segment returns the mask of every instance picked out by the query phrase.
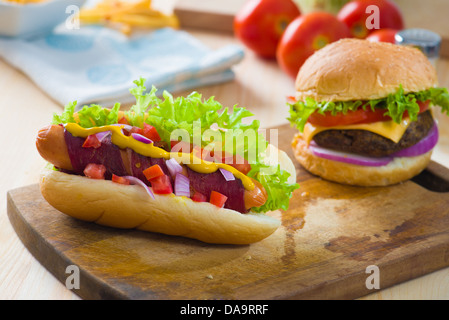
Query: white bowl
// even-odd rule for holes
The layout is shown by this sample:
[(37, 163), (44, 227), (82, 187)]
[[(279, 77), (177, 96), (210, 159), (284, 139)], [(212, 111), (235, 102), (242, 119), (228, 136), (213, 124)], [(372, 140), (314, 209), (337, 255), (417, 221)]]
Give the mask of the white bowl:
[(13, 2), (7, 2), (0, 0), (0, 36), (17, 37), (28, 37), (46, 33), (50, 31), (56, 26), (69, 19), (73, 16), (74, 11), (68, 10), (69, 6), (73, 5), (80, 9), (86, 0), (44, 0), (38, 3), (20, 4)]

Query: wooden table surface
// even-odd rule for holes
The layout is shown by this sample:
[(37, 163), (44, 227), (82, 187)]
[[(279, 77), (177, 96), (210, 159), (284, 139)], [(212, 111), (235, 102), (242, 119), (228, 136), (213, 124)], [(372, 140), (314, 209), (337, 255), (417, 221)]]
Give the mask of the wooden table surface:
[[(0, 246), (0, 299), (80, 299), (54, 278), (25, 248), (15, 233), (8, 219), (6, 211), (6, 194), (8, 190), (36, 183), (40, 172), (45, 163), (40, 157), (35, 148), (35, 137), (39, 128), (48, 124), (54, 112), (61, 112), (62, 108), (37, 86), (24, 74), (0, 59), (0, 115), (2, 122), (0, 133), (2, 144), (0, 174)], [(281, 72), (275, 62), (261, 60), (246, 50), (244, 60), (234, 68), (237, 77), (232, 82), (196, 89), (206, 97), (213, 96), (225, 106), (231, 106), (235, 104), (246, 107), (255, 113), (264, 128), (285, 124), (288, 109), (285, 104), (285, 97), (294, 93), (293, 80)], [(374, 293), (361, 299), (449, 299), (449, 267), (416, 279)], [(436, 111), (440, 126), (440, 140), (432, 159), (449, 168), (449, 118)], [(238, 43), (232, 36), (191, 30), (192, 34), (212, 48), (217, 48), (230, 43)], [(449, 60), (439, 60), (437, 67), (441, 86), (449, 87)], [(179, 93), (179, 95), (189, 94), (189, 91)]]

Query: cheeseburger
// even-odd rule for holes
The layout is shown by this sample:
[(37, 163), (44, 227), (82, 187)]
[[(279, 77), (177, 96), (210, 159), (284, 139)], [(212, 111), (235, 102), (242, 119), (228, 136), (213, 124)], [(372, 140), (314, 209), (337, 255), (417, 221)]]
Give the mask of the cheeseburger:
[(436, 71), (424, 54), (416, 48), (381, 42), (375, 43), (357, 39), (343, 39), (327, 46), (313, 54), (300, 69), (295, 84), (296, 94), (289, 103), (290, 109), (289, 121), (299, 130), (292, 143), (296, 158), (305, 169), (325, 179), (345, 184), (363, 186), (383, 186), (395, 184), (409, 179), (420, 173), (429, 163), (433, 149), (438, 141), (438, 129), (432, 113), (432, 105), (441, 107), (443, 113), (449, 113), (449, 95), (447, 89), (438, 87)]

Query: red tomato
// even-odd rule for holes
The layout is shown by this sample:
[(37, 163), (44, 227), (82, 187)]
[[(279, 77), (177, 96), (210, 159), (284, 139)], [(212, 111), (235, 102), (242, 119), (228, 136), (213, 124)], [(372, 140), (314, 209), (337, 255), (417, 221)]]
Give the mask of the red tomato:
[(164, 173), (160, 166), (156, 164), (146, 169), (142, 172), (146, 178), (146, 179), (150, 181), (154, 179), (164, 175)]
[(124, 117), (123, 117), (119, 119), (118, 122), (120, 124), (124, 124), (129, 125), (129, 124), (128, 120)]
[(129, 133), (131, 134), (133, 133), (137, 133), (142, 135), (151, 140), (155, 142), (160, 141), (161, 139), (155, 127), (152, 126), (146, 123), (144, 123), (144, 128), (135, 127), (132, 127)]
[(333, 115), (329, 112), (328, 112), (323, 115), (316, 112), (311, 115), (308, 120), (311, 124), (316, 125), (327, 127), (333, 127), (341, 125), (345, 125), (367, 123), (390, 120), (392, 118), (383, 116), (386, 110), (382, 109), (377, 109), (373, 112), (369, 107), (365, 110), (360, 108), (354, 111), (348, 111), (346, 114), (340, 113)]
[[(388, 116), (384, 116), (385, 109), (376, 109), (373, 112), (369, 107), (365, 110), (360, 108), (354, 111), (350, 111), (345, 114), (341, 113), (337, 113), (336, 115), (333, 115), (329, 112), (323, 115), (316, 112), (309, 116), (308, 122), (314, 125), (326, 127), (331, 127), (355, 124), (359, 124), (370, 123), (381, 121), (388, 121), (392, 118)], [(427, 110), (429, 106), (429, 101), (423, 102), (417, 102), (420, 107), (419, 114)], [(407, 110), (403, 116), (404, 118), (409, 116)]]
[(144, 123), (144, 127), (142, 132), (142, 136), (143, 135), (153, 141), (160, 141), (161, 139), (155, 127), (152, 126), (146, 123)]
[(89, 135), (85, 140), (82, 146), (82, 147), (86, 148), (90, 148), (91, 147), (95, 148), (95, 149), (100, 147), (101, 145), (101, 143), (98, 138), (95, 134), (91, 134), (93, 135)]
[(126, 185), (129, 185), (130, 184), (129, 180), (123, 177), (115, 175), (114, 173), (112, 176), (112, 181), (118, 183)]
[(171, 152), (186, 153), (191, 153), (194, 149), (192, 144), (182, 141), (170, 141), (171, 147)]
[(326, 45), (342, 38), (350, 37), (350, 33), (346, 25), (340, 21), (332, 14), (324, 12), (313, 12), (297, 18), (289, 24), (280, 41), (277, 50), (277, 61), (283, 70), (292, 77), (296, 77), (299, 70), (302, 65), (309, 56)]
[(85, 168), (83, 172), (86, 177), (93, 179), (104, 179), (105, 171), (106, 173), (106, 167), (103, 165), (99, 164), (89, 163)]
[(210, 197), (210, 203), (220, 208), (222, 208), (227, 200), (229, 198), (224, 195), (218, 192), (214, 191), (212, 191)]
[(159, 194), (168, 194), (173, 193), (172, 185), (171, 185), (169, 177), (167, 175), (163, 175), (158, 177), (151, 180), (151, 185), (154, 193)]
[(374, 42), (389, 42), (394, 44), (395, 42), (395, 36), (398, 31), (399, 30), (393, 29), (380, 29), (370, 33), (366, 40)]
[(339, 20), (343, 21), (350, 29), (352, 36), (358, 38), (365, 38), (372, 32), (377, 29), (369, 30), (367, 27), (367, 19), (369, 24), (375, 21), (370, 18), (374, 18), (375, 16), (373, 11), (367, 9), (368, 6), (373, 5), (379, 7), (379, 29), (384, 29), (389, 28), (399, 30), (403, 29), (404, 27), (403, 19), (400, 11), (396, 4), (388, 0), (358, 0), (349, 2), (341, 8), (337, 16)]
[(245, 44), (250, 49), (260, 56), (267, 58), (275, 58), (277, 45), (287, 25), (295, 18), (300, 15), (300, 11), (297, 5), (291, 0), (249, 0), (243, 6), (234, 18), (234, 32), (237, 38)]
[(193, 201), (198, 202), (207, 202), (207, 197), (204, 195), (198, 192), (195, 192), (192, 198)]

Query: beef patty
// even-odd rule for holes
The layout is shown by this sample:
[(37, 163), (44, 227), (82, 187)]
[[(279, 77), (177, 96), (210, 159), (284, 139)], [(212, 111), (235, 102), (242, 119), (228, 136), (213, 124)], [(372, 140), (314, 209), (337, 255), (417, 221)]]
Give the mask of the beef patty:
[(374, 157), (380, 157), (387, 156), (398, 151), (412, 146), (418, 142), (428, 134), (434, 123), (434, 121), (430, 111), (426, 111), (418, 115), (418, 119), (410, 124), (400, 141), (397, 143), (378, 134), (363, 130), (329, 130), (318, 133), (313, 139), (319, 146), (330, 149)]

